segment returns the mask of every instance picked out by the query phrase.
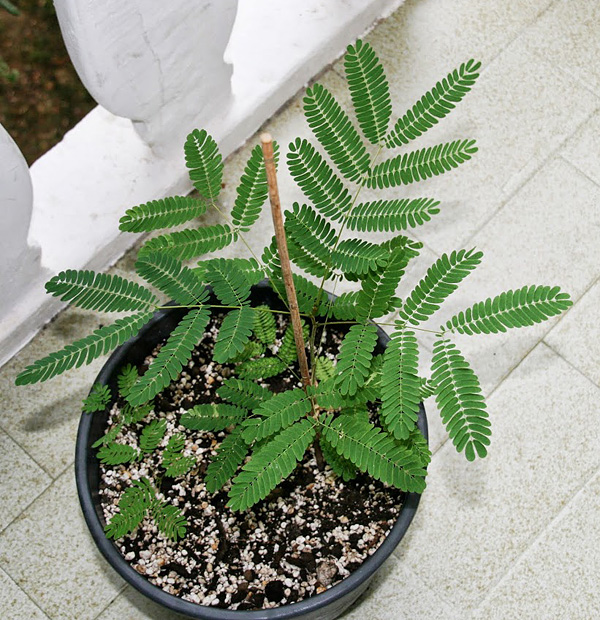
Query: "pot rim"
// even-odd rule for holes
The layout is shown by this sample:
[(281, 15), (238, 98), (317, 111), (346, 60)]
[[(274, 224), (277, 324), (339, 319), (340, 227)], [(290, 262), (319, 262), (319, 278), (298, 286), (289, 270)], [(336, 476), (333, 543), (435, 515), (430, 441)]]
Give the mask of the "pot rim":
[[(376, 551), (365, 559), (360, 567), (340, 582), (323, 592), (297, 602), (263, 610), (232, 610), (200, 605), (168, 593), (151, 583), (136, 571), (125, 559), (114, 542), (106, 537), (103, 524), (97, 511), (88, 477), (91, 466), (99, 467), (96, 457), (89, 458), (91, 428), (94, 414), (82, 413), (76, 441), (75, 468), (76, 483), (81, 506), (87, 525), (98, 548), (109, 563), (122, 578), (150, 599), (175, 612), (203, 620), (281, 620), (297, 617), (326, 608), (350, 593), (361, 584), (370, 579), (392, 553), (403, 537), (415, 515), (421, 495), (416, 493), (405, 493), (405, 499), (394, 526)], [(101, 370), (94, 383), (108, 384), (110, 379), (120, 368), (129, 349), (145, 334), (176, 309), (163, 309), (156, 312), (152, 318), (138, 333), (115, 350)], [(417, 426), (428, 440), (428, 426), (424, 408), (421, 402)], [(378, 326), (378, 343), (385, 346), (391, 338)], [(264, 281), (252, 287), (253, 291), (272, 288)]]

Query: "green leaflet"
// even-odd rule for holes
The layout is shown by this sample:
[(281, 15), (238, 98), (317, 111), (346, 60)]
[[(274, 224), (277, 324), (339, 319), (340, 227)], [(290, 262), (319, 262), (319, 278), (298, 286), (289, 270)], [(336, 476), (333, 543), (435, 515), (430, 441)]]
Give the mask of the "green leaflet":
[(205, 308), (190, 310), (173, 331), (146, 372), (132, 388), (127, 398), (128, 402), (134, 406), (142, 405), (154, 397), (173, 380), (177, 378), (182, 368), (190, 359), (192, 350), (204, 335), (204, 330), (210, 318), (210, 312)]
[(216, 403), (198, 405), (187, 411), (181, 417), (180, 424), (191, 430), (195, 430), (216, 431), (223, 430), (242, 421), (248, 414), (247, 409), (227, 404)]
[(336, 369), (334, 364), (332, 360), (327, 357), (323, 356), (321, 357), (317, 357), (315, 361), (315, 372), (316, 378), (320, 381), (324, 381), (330, 379), (334, 377), (336, 373)]
[(208, 293), (202, 283), (188, 267), (184, 266), (180, 260), (168, 254), (157, 252), (149, 252), (136, 261), (136, 269), (140, 276), (160, 290), (171, 299), (182, 305), (195, 305), (205, 303), (208, 299)]
[(168, 538), (175, 541), (184, 537), (185, 535), (188, 523), (186, 518), (178, 507), (169, 503), (156, 500), (150, 506), (151, 514), (159, 530)]
[(432, 362), (432, 382), (437, 386), (436, 400), (444, 424), (458, 452), (465, 451), (466, 458), (470, 461), (474, 460), (477, 454), (481, 459), (486, 456), (491, 434), (490, 424), (483, 395), (477, 377), (456, 346), (447, 339), (440, 338), (435, 341)]
[(207, 489), (209, 493), (215, 493), (221, 489), (225, 484), (235, 473), (244, 460), (248, 452), (248, 447), (242, 436), (242, 431), (241, 427), (236, 427), (223, 441), (217, 450), (217, 454), (212, 460), (207, 469), (205, 481)]
[(408, 492), (415, 492), (420, 493), (424, 490), (426, 471), (422, 464), (422, 459), (410, 450), (398, 444), (394, 439), (359, 416), (349, 416), (345, 415), (331, 421), (323, 420), (323, 434), (328, 442), (333, 446), (340, 455), (354, 463), (360, 470), (368, 473), (378, 480)]
[(224, 318), (218, 333), (214, 348), (213, 357), (217, 363), (224, 363), (230, 360), (243, 351), (251, 335), (254, 321), (254, 309), (248, 306), (241, 307), (243, 308), (231, 310)]
[(433, 215), (439, 213), (439, 201), (429, 198), (417, 198), (413, 199), (379, 200), (372, 202), (360, 203), (353, 208), (347, 219), (347, 225), (350, 230), (367, 231), (379, 231), (383, 232), (404, 230), (422, 225), (430, 220)]
[(104, 444), (100, 447), (97, 453), (97, 457), (100, 462), (105, 464), (114, 465), (130, 462), (137, 459), (139, 455), (138, 451), (131, 446), (114, 442)]
[(297, 138), (295, 142), (290, 143), (287, 159), (288, 167), (291, 175), (307, 197), (321, 214), (334, 220), (338, 220), (346, 215), (351, 205), (351, 197), (348, 190), (323, 157), (308, 141)]
[(232, 511), (241, 511), (245, 510), (267, 496), (275, 487), (293, 471), (314, 439), (316, 431), (315, 421), (306, 418), (297, 422), (269, 440), (253, 453), (250, 459), (233, 481), (227, 505)]
[(340, 391), (342, 395), (353, 395), (364, 383), (368, 375), (374, 350), (377, 340), (377, 327), (371, 323), (364, 325), (353, 325), (345, 337), (341, 346), (337, 364), (336, 386)]
[(474, 140), (465, 139), (437, 145), (399, 155), (380, 163), (373, 167), (368, 176), (366, 182), (368, 188), (379, 188), (394, 187), (424, 180), (447, 172), (469, 160), (473, 154), (477, 152)]
[(108, 385), (94, 384), (88, 396), (83, 401), (83, 412), (88, 413), (92, 413), (104, 410), (108, 405), (111, 399), (111, 393)]
[(479, 74), (480, 63), (471, 59), (450, 73), (441, 81), (436, 84), (432, 90), (427, 93), (402, 116), (397, 121), (394, 128), (386, 138), (386, 147), (391, 148), (404, 145), (422, 134), (451, 112), (470, 90)]
[(186, 165), (189, 171), (189, 176), (195, 187), (201, 195), (212, 201), (218, 197), (221, 189), (223, 173), (223, 162), (216, 143), (212, 137), (204, 130), (195, 129), (188, 135), (184, 147)]
[(245, 407), (249, 409), (255, 409), (273, 396), (272, 392), (266, 388), (259, 385), (253, 381), (246, 379), (232, 378), (226, 380), (217, 391), (217, 395), (224, 400), (226, 400), (233, 404)]
[[(242, 272), (247, 281), (251, 286), (260, 282), (265, 276), (262, 268), (254, 258), (250, 258), (248, 259), (235, 257), (227, 259), (227, 265), (232, 266), (238, 271)], [(205, 277), (207, 269), (209, 269), (213, 259), (201, 261), (197, 264), (200, 265), (192, 271), (196, 272), (198, 278), (203, 281), (206, 281)]]
[[(231, 214), (232, 223), (237, 231), (247, 232), (259, 217), (262, 207), (268, 196), (268, 189), (261, 145), (256, 145), (252, 151), (237, 188), (237, 196)], [(274, 142), (273, 147), (276, 160), (278, 156), (278, 145)]]
[(414, 332), (399, 328), (392, 336), (384, 354), (381, 383), (381, 393), (382, 405), (380, 411), (380, 415), (388, 431), (398, 439), (407, 439), (416, 424), (419, 410), (421, 383), (418, 373), (418, 346)]
[(311, 411), (311, 399), (303, 389), (295, 389), (276, 394), (253, 410), (253, 417), (247, 418), (243, 423), (244, 428), (243, 435), (244, 440), (249, 444), (256, 440), (260, 440), (273, 435), (283, 429), (288, 427)]
[(379, 144), (386, 135), (392, 107), (387, 80), (382, 66), (373, 49), (368, 43), (358, 40), (354, 45), (349, 45), (344, 60), (345, 72), (356, 116), (362, 131), (366, 138), (373, 144)]
[(510, 328), (530, 326), (560, 314), (571, 306), (572, 302), (568, 294), (560, 292), (560, 287), (538, 286), (526, 286), (514, 291), (510, 290), (497, 296), (478, 303), (452, 317), (446, 324), (446, 329), (469, 335), (505, 332)]
[(137, 481), (133, 481), (132, 486), (125, 490), (120, 499), (118, 505), (119, 511), (104, 528), (107, 537), (116, 540), (132, 532), (142, 521), (145, 517), (150, 506), (154, 498), (155, 491), (147, 478), (142, 478)]
[(287, 365), (279, 359), (275, 357), (265, 357), (254, 360), (250, 360), (246, 362), (242, 362), (236, 369), (238, 376), (243, 379), (254, 380), (266, 379), (278, 375), (286, 369)]
[(177, 232), (168, 233), (149, 240), (140, 248), (138, 255), (139, 259), (152, 252), (164, 252), (178, 259), (183, 261), (198, 257), (210, 252), (218, 251), (230, 244), (235, 238), (234, 234), (228, 225), (217, 224), (193, 229), (187, 229)]
[(245, 303), (250, 294), (250, 284), (242, 271), (238, 269), (235, 263), (227, 259), (218, 258), (206, 262), (205, 280), (212, 285), (215, 294), (222, 304), (227, 305), (241, 305)]
[(341, 478), (345, 481), (349, 481), (356, 478), (358, 471), (355, 465), (350, 461), (339, 454), (337, 452), (329, 442), (322, 435), (319, 440), (323, 456), (326, 462), (331, 468), (337, 476)]
[(162, 454), (162, 465), (165, 469), (165, 475), (169, 477), (179, 477), (184, 475), (196, 464), (196, 459), (192, 456), (184, 456), (183, 452), (185, 445), (185, 435), (182, 433), (175, 433), (169, 440)]
[(351, 121), (330, 92), (320, 84), (315, 84), (307, 90), (304, 99), (304, 111), (307, 122), (322, 146), (344, 177), (351, 181), (357, 181), (370, 167), (370, 158), (365, 146)]
[(463, 249), (450, 255), (444, 254), (430, 267), (425, 275), (406, 299), (399, 312), (400, 319), (415, 325), (426, 320), (439, 309), (444, 300), (457, 289), (461, 281), (469, 275), (480, 263), (483, 254), (473, 249), (467, 251)]
[(119, 319), (110, 325), (99, 328), (89, 335), (66, 346), (58, 352), (54, 352), (30, 365), (18, 375), (15, 381), (16, 385), (23, 385), (45, 381), (74, 367), (77, 368), (92, 361), (123, 343), (137, 333), (142, 326), (152, 318), (153, 312), (144, 312)]
[(119, 230), (133, 233), (146, 232), (179, 225), (203, 215), (206, 210), (206, 203), (198, 198), (177, 196), (152, 201), (130, 208), (120, 220)]
[(81, 308), (106, 312), (135, 311), (147, 311), (155, 308), (158, 303), (157, 298), (145, 287), (116, 275), (111, 275), (89, 271), (67, 270), (50, 279), (46, 284), (46, 292), (52, 295)]

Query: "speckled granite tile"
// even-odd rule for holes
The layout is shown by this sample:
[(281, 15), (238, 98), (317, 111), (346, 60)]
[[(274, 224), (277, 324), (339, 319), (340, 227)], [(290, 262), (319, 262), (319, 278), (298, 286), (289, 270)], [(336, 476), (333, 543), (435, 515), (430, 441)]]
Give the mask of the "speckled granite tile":
[(67, 344), (90, 333), (102, 323), (106, 324), (109, 319), (69, 308), (42, 330), (39, 335), (0, 370), (0, 392), (3, 398), (3, 410), (0, 416), (0, 427), (8, 431), (13, 439), (18, 442), (39, 465), (53, 477), (57, 476), (73, 461), (76, 432), (81, 412), (81, 401), (86, 396), (95, 378), (106, 358), (97, 359), (90, 365), (57, 377), (45, 383), (16, 387), (14, 381), (18, 373), (31, 363), (44, 356), (63, 347)]
[(502, 620), (506, 618), (516, 618), (536, 620), (543, 616), (546, 620), (587, 620), (600, 617), (600, 591), (598, 587), (598, 575), (600, 571), (600, 551), (597, 543), (600, 538), (600, 522), (598, 515), (600, 508), (600, 476), (596, 475), (578, 494), (546, 532), (538, 539), (504, 579), (493, 590), (473, 616), (478, 620)]
[(96, 549), (83, 518), (77, 497), (73, 470), (69, 468), (30, 506), (0, 535), (0, 565), (43, 611), (55, 620), (64, 619), (91, 620), (111, 602), (123, 586), (123, 582), (104, 560)]
[(383, 566), (373, 579), (367, 590), (350, 610), (340, 617), (344, 620), (362, 620), (367, 617), (376, 620), (407, 620), (417, 618), (421, 620), (458, 620), (461, 616), (431, 590), (423, 584), (419, 578), (409, 570), (393, 555)]
[(595, 0), (559, 0), (534, 24), (524, 33), (523, 38), (529, 49), (577, 79), (593, 92), (600, 93), (600, 68), (597, 61), (600, 51), (600, 38), (598, 34), (598, 25), (600, 21), (600, 4)]
[(168, 610), (147, 598), (129, 585), (123, 591), (95, 620), (182, 620), (186, 617)]
[(0, 430), (0, 532), (51, 483), (51, 479), (7, 434)]
[(47, 620), (48, 617), (33, 602), (13, 581), (1, 568), (0, 571), (0, 608), (2, 617), (8, 620)]
[(600, 113), (596, 113), (588, 122), (584, 124), (576, 134), (570, 139), (561, 152), (561, 155), (595, 182), (600, 185), (600, 143), (597, 136), (600, 135)]
[(544, 340), (558, 353), (582, 372), (596, 384), (600, 385), (600, 282), (596, 282), (590, 289), (551, 331)]
[(589, 421), (596, 416), (600, 390), (544, 345), (540, 344), (491, 397), (488, 404), (494, 434), (488, 457), (471, 464), (448, 441), (435, 455), (429, 471), (428, 484), (414, 522), (398, 550), (398, 557), (441, 597), (466, 613), (477, 606), (486, 594), (569, 501), (574, 493), (600, 466), (600, 429)]
[[(559, 285), (576, 301), (600, 274), (600, 266), (596, 256), (600, 241), (600, 188), (562, 159), (557, 159), (549, 163), (515, 195), (465, 247), (476, 247), (484, 253), (482, 264), (464, 280), (459, 291), (450, 296), (441, 309), (425, 326), (436, 329), (455, 313), (502, 291), (532, 284)], [(457, 336), (457, 344), (477, 371), (486, 393), (490, 393), (500, 381), (536, 344), (551, 328), (556, 319), (535, 326), (511, 331), (505, 334), (481, 336)], [(423, 338), (433, 346), (434, 335), (424, 334)], [(569, 216), (565, 216), (565, 204), (569, 204)]]

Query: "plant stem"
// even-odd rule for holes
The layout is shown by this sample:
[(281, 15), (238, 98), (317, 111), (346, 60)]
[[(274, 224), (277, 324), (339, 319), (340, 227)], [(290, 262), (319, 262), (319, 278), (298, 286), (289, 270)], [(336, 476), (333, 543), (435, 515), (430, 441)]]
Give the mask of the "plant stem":
[(290, 310), (290, 315), (302, 378), (305, 387), (311, 385), (311, 379), (307, 359), (298, 304), (292, 274), (285, 232), (281, 210), (281, 206), (278, 188), (272, 138), (270, 134), (264, 132), (261, 136), (262, 148), (266, 171), (272, 215), (278, 251), (285, 288)]

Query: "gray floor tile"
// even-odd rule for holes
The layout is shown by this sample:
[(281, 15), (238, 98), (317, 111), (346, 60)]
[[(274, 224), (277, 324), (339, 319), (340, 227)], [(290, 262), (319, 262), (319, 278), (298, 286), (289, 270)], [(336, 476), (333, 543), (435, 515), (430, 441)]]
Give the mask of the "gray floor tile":
[(546, 342), (558, 353), (582, 372), (595, 383), (600, 385), (600, 282), (596, 282), (591, 288), (545, 338)]
[(428, 484), (414, 522), (398, 551), (399, 558), (431, 588), (465, 614), (479, 604), (488, 591), (503, 575), (568, 502), (574, 493), (600, 466), (600, 431), (590, 420), (595, 417), (600, 390), (542, 343), (500, 387), (489, 401), (489, 410), (493, 428), (492, 444), (487, 458), (471, 464), (448, 441), (434, 457), (428, 477)]
[(122, 588), (123, 582), (102, 558), (96, 549), (81, 513), (75, 487), (74, 474), (70, 468), (55, 481), (49, 489), (21, 514), (0, 536), (0, 565), (43, 611), (55, 620), (64, 619), (90, 620), (106, 607)]
[(585, 174), (596, 183), (600, 185), (600, 143), (597, 138), (600, 133), (600, 113), (596, 113), (588, 122), (584, 124), (576, 134), (570, 139), (561, 152), (562, 156)]
[(144, 596), (132, 587), (128, 586), (95, 620), (183, 620), (184, 616), (170, 611), (161, 606)]
[(529, 49), (577, 79), (594, 93), (600, 93), (600, 67), (597, 61), (600, 54), (600, 39), (598, 35), (598, 24), (600, 20), (600, 4), (595, 0), (559, 0), (533, 25), (523, 35)]
[(0, 571), (0, 608), (2, 617), (8, 620), (45, 620), (48, 618), (40, 609), (14, 582), (1, 568)]
[(4, 529), (9, 523), (51, 483), (51, 478), (5, 433), (0, 430), (0, 531)]
[(600, 540), (600, 522), (597, 517), (600, 510), (600, 478), (597, 474), (566, 508), (557, 520), (539, 539), (492, 592), (473, 617), (479, 620), (499, 620), (507, 618), (517, 618), (536, 620), (542, 616), (549, 620), (587, 620), (600, 617), (600, 592), (598, 588), (598, 575), (600, 571), (600, 553), (598, 545), (590, 542)]

